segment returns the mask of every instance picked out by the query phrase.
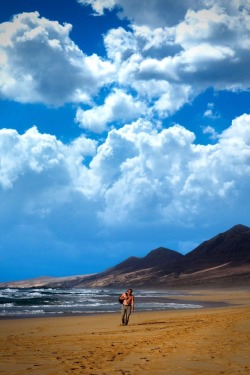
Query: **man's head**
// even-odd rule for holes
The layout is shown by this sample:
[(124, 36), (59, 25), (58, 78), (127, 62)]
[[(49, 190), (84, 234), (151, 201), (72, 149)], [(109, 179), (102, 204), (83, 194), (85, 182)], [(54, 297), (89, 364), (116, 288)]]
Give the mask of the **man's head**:
[(126, 291), (130, 294), (132, 294), (133, 290), (131, 288)]

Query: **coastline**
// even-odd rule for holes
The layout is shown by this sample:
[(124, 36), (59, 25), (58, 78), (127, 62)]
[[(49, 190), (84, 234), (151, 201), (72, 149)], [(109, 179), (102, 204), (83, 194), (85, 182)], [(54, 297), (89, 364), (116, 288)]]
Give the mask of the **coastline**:
[[(12, 289), (8, 288), (0, 291), (0, 297), (1, 301), (0, 310), (0, 319), (13, 318), (21, 318), (73, 316), (87, 316), (106, 313), (119, 312), (121, 307), (118, 301), (118, 296), (123, 292), (122, 289), (110, 288), (100, 289), (102, 288), (68, 288), (64, 289), (28, 288)], [(192, 300), (184, 302), (178, 299), (179, 297), (193, 295), (188, 292), (176, 291), (169, 289), (164, 289), (152, 288), (135, 289), (136, 299), (136, 311), (159, 311), (179, 309), (200, 308), (207, 305), (207, 301), (202, 304), (193, 303)], [(221, 307), (225, 304), (220, 303)]]
[[(178, 300), (186, 301), (207, 302), (208, 306), (200, 309), (136, 312), (131, 315), (129, 326), (125, 327), (120, 326), (120, 313), (113, 313), (87, 316), (47, 317), (38, 318), (8, 319), (0, 320), (0, 373), (5, 375), (10, 374), (41, 374), (58, 375), (69, 374), (124, 374), (128, 375), (139, 374), (155, 374), (178, 375), (203, 374), (247, 374), (250, 370), (250, 292), (246, 290), (206, 290), (189, 290), (192, 295), (177, 296)], [(213, 306), (214, 303), (226, 303), (225, 307)]]

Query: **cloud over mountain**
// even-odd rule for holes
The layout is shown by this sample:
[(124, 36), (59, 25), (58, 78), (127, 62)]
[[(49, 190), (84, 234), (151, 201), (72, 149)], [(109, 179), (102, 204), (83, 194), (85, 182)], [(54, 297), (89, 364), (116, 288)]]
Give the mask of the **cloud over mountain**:
[[(225, 210), (227, 214), (226, 221), (247, 218), (249, 210), (248, 188), (250, 181), (249, 153), (250, 131), (250, 115), (243, 115), (234, 121), (229, 129), (224, 131), (215, 145), (200, 145), (195, 143), (195, 135), (180, 125), (156, 131), (150, 122), (138, 120), (119, 129), (110, 131), (106, 140), (98, 148), (96, 142), (81, 136), (69, 145), (64, 144), (51, 135), (39, 133), (34, 127), (21, 136), (14, 130), (1, 129), (0, 134), (0, 157), (2, 161), (1, 178), (1, 196), (2, 208), (0, 222), (8, 229), (2, 236), (2, 244), (10, 237), (21, 244), (24, 240), (23, 233), (32, 229), (32, 237), (35, 244), (42, 236), (56, 242), (64, 241), (64, 247), (72, 239), (82, 241), (94, 235), (104, 240), (107, 233), (117, 241), (123, 241), (122, 231), (116, 234), (118, 225), (133, 228), (140, 238), (142, 225), (161, 228), (167, 225), (190, 228), (206, 226), (206, 221), (212, 217), (215, 225), (225, 218)], [(84, 162), (85, 158), (92, 158), (88, 165)], [(86, 248), (86, 253), (94, 251)], [(61, 223), (59, 227), (54, 223)]]

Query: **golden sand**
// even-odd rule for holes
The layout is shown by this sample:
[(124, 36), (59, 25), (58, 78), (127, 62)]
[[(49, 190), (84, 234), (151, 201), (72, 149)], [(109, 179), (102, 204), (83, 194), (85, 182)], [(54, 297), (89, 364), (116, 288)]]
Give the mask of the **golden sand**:
[(130, 325), (125, 327), (120, 326), (120, 313), (91, 316), (51, 318), (9, 319), (0, 320), (0, 374), (34, 374), (38, 375), (93, 374), (124, 374), (128, 375), (149, 374), (176, 375), (223, 374), (227, 375), (250, 374), (250, 293), (246, 291), (195, 291), (195, 296), (183, 298), (185, 300), (215, 302), (228, 302), (232, 305), (226, 307), (157, 312), (135, 313), (131, 315)]

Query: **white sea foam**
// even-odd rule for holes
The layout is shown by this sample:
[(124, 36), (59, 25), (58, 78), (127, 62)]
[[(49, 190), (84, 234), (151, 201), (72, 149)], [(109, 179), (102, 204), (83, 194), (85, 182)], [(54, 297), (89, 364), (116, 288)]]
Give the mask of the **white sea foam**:
[(202, 305), (192, 304), (187, 304), (173, 303), (169, 303), (167, 304), (168, 308), (179, 309), (193, 309), (200, 308), (204, 307)]
[[(45, 289), (41, 288), (31, 289), (9, 289), (1, 290), (2, 302), (0, 305), (0, 316), (17, 316), (21, 315), (30, 316), (34, 315), (69, 314), (87, 314), (111, 312), (116, 312), (120, 311), (121, 306), (118, 302), (118, 296), (124, 291), (115, 289), (92, 289), (88, 288), (76, 289)], [(141, 311), (179, 309), (188, 309), (201, 308), (202, 306), (197, 304), (170, 302), (165, 298), (174, 293), (161, 291), (148, 290), (139, 290), (135, 292), (136, 304), (136, 310)], [(182, 294), (180, 291), (178, 295)]]
[(30, 297), (33, 297), (31, 298), (36, 297), (43, 297), (43, 294), (38, 292), (32, 292), (30, 295)]

